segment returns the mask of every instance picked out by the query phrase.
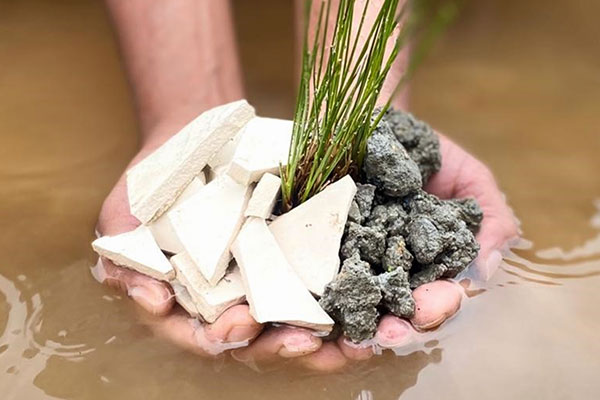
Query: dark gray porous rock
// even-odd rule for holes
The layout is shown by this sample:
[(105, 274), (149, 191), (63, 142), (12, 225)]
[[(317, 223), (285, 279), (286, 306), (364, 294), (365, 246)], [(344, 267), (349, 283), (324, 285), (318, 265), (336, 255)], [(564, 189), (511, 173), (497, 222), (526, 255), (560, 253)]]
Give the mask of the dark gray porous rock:
[(349, 210), (348, 218), (348, 222), (353, 222), (358, 224), (362, 224), (370, 216), (373, 203), (375, 196), (375, 186), (370, 184), (363, 184), (357, 183), (357, 191)]
[(440, 264), (431, 264), (423, 267), (417, 272), (412, 274), (410, 278), (410, 288), (414, 289), (423, 284), (427, 283), (432, 282), (440, 278), (446, 273), (447, 269), (446, 265)]
[(409, 283), (407, 272), (399, 268), (399, 269), (381, 274), (376, 277), (383, 297), (382, 304), (392, 313), (403, 318), (410, 318), (414, 315), (415, 307), (415, 303)]
[[(418, 263), (425, 266), (418, 278), (414, 278), (413, 282), (425, 283), (426, 280), (435, 276), (434, 280), (441, 277), (454, 277), (468, 266), (477, 256), (479, 246), (473, 234), (468, 228), (466, 222), (460, 218), (455, 205), (451, 204), (425, 192), (421, 191), (407, 199), (406, 203), (410, 211), (409, 216), (407, 243), (415, 258)], [(445, 271), (440, 272), (444, 267)]]
[(367, 150), (362, 169), (365, 176), (368, 182), (374, 185), (385, 194), (392, 197), (402, 197), (414, 192), (422, 187), (422, 180), (418, 165), (409, 156), (407, 152), (394, 135), (387, 123), (382, 120), (378, 125), (368, 140), (367, 145)]
[(399, 202), (386, 202), (388, 203), (378, 205), (374, 207), (369, 218), (366, 220), (366, 226), (373, 227), (380, 227), (384, 229), (389, 236), (398, 236), (406, 234), (406, 226), (408, 219), (408, 215), (402, 206)]
[(370, 271), (369, 264), (355, 256), (345, 260), (339, 273), (334, 280), (327, 285), (319, 303), (324, 310), (341, 326), (345, 335), (354, 342), (358, 342), (372, 338), (376, 334), (378, 315), (377, 306), (383, 298), (377, 281)]
[(458, 216), (464, 221), (471, 232), (477, 233), (480, 227), (481, 223), (483, 219), (483, 212), (478, 203), (475, 199), (471, 198), (467, 198), (461, 199), (444, 200), (449, 204), (455, 207)]
[(392, 271), (397, 269), (401, 269), (407, 271), (411, 269), (413, 260), (413, 255), (408, 250), (404, 238), (401, 236), (394, 236), (387, 239), (387, 247), (383, 257), (382, 264), (384, 271)]
[(341, 247), (340, 252), (342, 259), (346, 259), (355, 256), (374, 265), (380, 265), (386, 249), (386, 234), (385, 230), (374, 227), (366, 227), (350, 221), (347, 225), (346, 234)]
[(437, 134), (433, 131), (429, 125), (422, 121), (417, 119), (411, 114), (398, 110), (388, 109), (383, 119), (388, 123), (397, 139), (405, 148), (410, 156), (417, 164), (422, 176), (423, 183), (427, 182), (431, 176), (441, 168), (441, 155), (439, 141)]

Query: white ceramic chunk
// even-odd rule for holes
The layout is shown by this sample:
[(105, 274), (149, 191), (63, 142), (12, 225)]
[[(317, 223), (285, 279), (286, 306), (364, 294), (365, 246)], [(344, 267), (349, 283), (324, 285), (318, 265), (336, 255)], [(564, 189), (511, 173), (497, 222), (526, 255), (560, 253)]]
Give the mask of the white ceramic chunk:
[(157, 218), (167, 210), (194, 177), (199, 174), (213, 155), (229, 140), (237, 134), (240, 130), (254, 115), (254, 110), (244, 99), (208, 110), (192, 121), (155, 151), (127, 172), (127, 181), (128, 195), (131, 213), (143, 223), (147, 223)]
[(305, 202), (274, 220), (269, 226), (285, 256), (310, 291), (318, 296), (322, 296), (325, 285), (334, 279), (339, 270), (340, 263), (339, 256), (339, 249), (349, 209), (356, 192), (356, 185), (350, 176), (345, 176)]
[[(183, 245), (179, 242), (168, 218), (163, 214), (156, 220), (148, 224), (154, 238), (161, 249), (168, 252), (175, 254), (183, 251)], [(194, 178), (177, 199), (170, 208), (170, 210), (175, 209), (182, 204), (188, 199), (200, 191), (205, 185), (205, 180), (204, 173), (201, 172), (200, 175)]]
[(224, 311), (233, 306), (242, 303), (245, 299), (245, 293), (239, 268), (235, 266), (213, 287), (205, 279), (187, 253), (184, 252), (170, 258), (170, 260), (176, 272), (176, 278), (181, 285), (185, 287), (191, 298), (197, 311), (206, 322), (213, 323)]
[(187, 290), (182, 284), (175, 280), (170, 282), (174, 292), (177, 303), (181, 305), (181, 307), (193, 317), (197, 318), (201, 317), (191, 296)]
[(251, 315), (258, 323), (279, 322), (309, 328), (324, 332), (328, 332), (332, 329), (334, 322), (319, 305), (289, 264), (263, 219), (251, 217), (245, 223), (232, 246), (232, 251), (241, 271)]
[(280, 165), (286, 166), (290, 147), (293, 125), (293, 121), (271, 118), (255, 117), (246, 125), (241, 133), (241, 138), (230, 165), (228, 172), (235, 180), (243, 184), (249, 184), (257, 181), (267, 172), (278, 175)]
[(167, 281), (174, 276), (174, 271), (171, 265), (156, 243), (150, 231), (147, 227), (143, 225), (132, 231), (112, 236), (106, 236), (96, 239), (92, 244), (93, 249), (101, 256), (107, 258), (117, 265), (129, 268), (159, 280)]
[(245, 129), (241, 129), (235, 136), (228, 140), (218, 152), (208, 161), (208, 165), (212, 171), (220, 171), (228, 169), (240, 140)]
[(265, 219), (270, 218), (281, 190), (281, 180), (279, 177), (269, 173), (265, 173), (256, 186), (249, 201), (245, 214), (245, 216), (259, 217)]
[(223, 175), (210, 182), (197, 193), (178, 207), (169, 211), (166, 215), (178, 240), (209, 283), (214, 286), (223, 276), (231, 259), (229, 248), (240, 228), (243, 222), (243, 216), (251, 191), (249, 187), (239, 184), (227, 175)]

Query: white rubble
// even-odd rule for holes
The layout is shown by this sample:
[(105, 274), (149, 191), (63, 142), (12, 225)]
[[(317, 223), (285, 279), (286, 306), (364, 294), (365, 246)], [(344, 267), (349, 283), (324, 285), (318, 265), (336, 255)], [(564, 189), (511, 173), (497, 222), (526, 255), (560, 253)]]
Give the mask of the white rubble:
[(212, 171), (226, 171), (229, 167), (232, 160), (237, 147), (244, 132), (244, 129), (241, 129), (237, 134), (227, 141), (227, 143), (208, 161), (208, 165)]
[(251, 189), (236, 182), (227, 175), (223, 175), (210, 182), (197, 193), (179, 206), (166, 214), (177, 239), (199, 269), (207, 281), (214, 286), (223, 276), (231, 259), (229, 248), (242, 224)]
[(197, 318), (202, 318), (191, 296), (185, 287), (177, 281), (175, 280), (170, 282), (174, 292), (177, 303), (191, 316)]
[(274, 220), (269, 227), (286, 258), (309, 290), (316, 295), (321, 296), (326, 284), (333, 280), (339, 270), (340, 261), (339, 256), (339, 249), (350, 206), (356, 192), (356, 185), (350, 176), (345, 176), (305, 202)]
[(245, 212), (245, 216), (250, 217), (257, 217), (265, 219), (269, 218), (273, 211), (281, 189), (281, 178), (270, 173), (265, 173), (256, 186), (249, 201), (248, 206)]
[[(161, 249), (168, 252), (175, 254), (183, 251), (183, 246), (179, 241), (168, 218), (163, 214), (156, 220), (148, 224), (148, 226), (154, 238)], [(170, 209), (171, 210), (175, 209), (197, 193), (205, 186), (205, 175), (201, 172), (198, 176), (193, 178), (193, 179), (173, 204)]]
[(238, 266), (233, 266), (230, 272), (221, 279), (215, 287), (211, 286), (205, 279), (187, 253), (183, 252), (173, 256), (170, 260), (176, 272), (176, 281), (185, 288), (191, 299), (198, 314), (206, 321), (210, 323), (214, 322), (221, 314), (229, 308), (244, 301), (245, 297), (245, 293), (240, 272)]
[(232, 246), (232, 251), (241, 271), (251, 315), (258, 323), (279, 322), (309, 328), (324, 332), (328, 332), (332, 329), (334, 322), (319, 305), (289, 264), (263, 219), (251, 217), (245, 223)]
[(208, 110), (192, 121), (155, 151), (129, 170), (127, 174), (127, 183), (129, 203), (132, 214), (143, 223), (147, 223), (157, 218), (170, 207), (194, 176), (199, 174), (213, 155), (229, 140), (237, 134), (240, 130), (254, 115), (254, 109), (243, 99)]
[(150, 231), (147, 227), (143, 225), (132, 231), (112, 236), (106, 236), (96, 239), (92, 244), (93, 249), (101, 256), (111, 260), (114, 264), (132, 269), (143, 274), (154, 278), (158, 280), (169, 281), (174, 275), (174, 271), (171, 265), (156, 243)]
[(240, 183), (245, 184), (256, 182), (267, 172), (278, 175), (280, 166), (286, 166), (290, 147), (293, 125), (293, 121), (271, 118), (255, 117), (246, 125), (241, 133), (241, 138), (229, 167), (228, 174)]

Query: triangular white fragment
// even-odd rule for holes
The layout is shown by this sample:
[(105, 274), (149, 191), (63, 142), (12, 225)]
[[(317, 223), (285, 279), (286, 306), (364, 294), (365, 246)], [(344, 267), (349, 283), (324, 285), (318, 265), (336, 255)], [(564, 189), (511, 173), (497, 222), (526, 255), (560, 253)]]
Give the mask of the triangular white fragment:
[(231, 258), (229, 248), (243, 222), (243, 214), (246, 207), (250, 193), (250, 188), (234, 181), (227, 175), (222, 175), (204, 186), (201, 190), (178, 207), (168, 212), (166, 216), (169, 220), (177, 239), (199, 269), (207, 281), (214, 286), (224, 275)]
[(118, 265), (132, 269), (159, 280), (167, 281), (174, 276), (174, 271), (171, 265), (156, 243), (149, 229), (145, 226), (141, 226), (132, 231), (112, 236), (106, 236), (96, 239), (92, 244), (93, 249), (101, 256), (106, 258)]
[(194, 176), (198, 175), (206, 165), (208, 160), (254, 116), (254, 109), (244, 100), (240, 100), (214, 108), (203, 113), (160, 147), (127, 172), (127, 187), (131, 213), (143, 223), (147, 223), (157, 218), (170, 207)]
[(170, 258), (170, 260), (176, 271), (176, 279), (187, 291), (195, 306), (195, 308), (205, 321), (212, 323), (225, 311), (229, 308), (244, 301), (245, 297), (245, 293), (239, 269), (236, 265), (214, 287), (210, 285), (202, 275), (187, 253), (184, 252)]
[(350, 176), (347, 176), (328, 186), (324, 190), (287, 213), (282, 215), (273, 221), (269, 226), (285, 256), (310, 291), (318, 296), (322, 295), (325, 285), (334, 279), (339, 270), (339, 250), (349, 209), (356, 192), (356, 185)]
[(251, 217), (245, 223), (232, 247), (232, 251), (242, 273), (251, 315), (258, 323), (279, 322), (304, 327), (326, 332), (331, 330), (334, 322), (320, 306), (304, 285), (287, 261), (263, 219)]
[[(148, 225), (157, 243), (162, 250), (175, 254), (183, 251), (183, 247), (177, 238), (168, 218), (163, 214), (157, 219), (149, 224)], [(170, 208), (170, 210), (176, 209), (188, 199), (190, 198), (200, 191), (205, 185), (205, 180), (204, 173), (201, 172), (200, 175), (194, 178), (177, 199)]]
[(256, 186), (249, 201), (248, 206), (245, 212), (245, 216), (251, 216), (266, 219), (270, 217), (272, 213), (281, 190), (281, 180), (279, 177), (269, 173), (265, 173)]
[(268, 172), (279, 175), (280, 165), (286, 166), (290, 147), (293, 125), (293, 121), (271, 118), (255, 117), (246, 125), (241, 133), (241, 138), (230, 165), (228, 173), (237, 181), (243, 184), (248, 184), (258, 181), (264, 173)]

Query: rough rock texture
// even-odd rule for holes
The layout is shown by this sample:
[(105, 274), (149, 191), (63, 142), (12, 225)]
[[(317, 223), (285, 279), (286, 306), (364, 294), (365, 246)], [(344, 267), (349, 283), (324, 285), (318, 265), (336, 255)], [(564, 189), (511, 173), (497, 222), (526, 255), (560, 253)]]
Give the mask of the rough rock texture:
[(406, 225), (408, 219), (408, 215), (400, 203), (388, 202), (388, 203), (375, 206), (371, 212), (370, 216), (366, 222), (366, 226), (373, 227), (380, 227), (386, 231), (388, 235), (393, 236), (405, 235)]
[(345, 335), (356, 343), (373, 337), (377, 328), (378, 312), (376, 307), (380, 303), (382, 296), (377, 280), (371, 275), (369, 264), (355, 256), (344, 260), (341, 271), (334, 280), (327, 285), (319, 303), (323, 309), (329, 313), (338, 324), (340, 324)]
[(414, 315), (415, 305), (408, 279), (408, 273), (399, 267), (398, 269), (378, 275), (376, 279), (378, 283), (383, 297), (382, 304), (392, 313), (400, 317), (406, 318), (410, 318)]
[(481, 223), (483, 219), (483, 212), (480, 207), (476, 200), (472, 198), (466, 198), (464, 199), (454, 199), (446, 201), (449, 204), (454, 207), (457, 213), (458, 217), (462, 219), (466, 223), (468, 228), (474, 233), (477, 233), (480, 227)]
[(386, 249), (386, 234), (385, 230), (371, 227), (362, 226), (356, 223), (350, 221), (347, 225), (346, 237), (344, 241), (340, 252), (343, 260), (354, 256), (358, 256), (363, 260), (371, 264), (380, 265)]
[(415, 118), (412, 114), (398, 110), (388, 109), (383, 119), (388, 123), (397, 139), (404, 147), (407, 151), (410, 157), (415, 161), (418, 166), (422, 176), (423, 183), (426, 183), (432, 175), (440, 169), (441, 165), (441, 157), (439, 141), (438, 137), (428, 124)]
[(418, 165), (410, 158), (407, 152), (395, 137), (391, 129), (388, 124), (383, 121), (381, 121), (367, 142), (367, 150), (363, 165), (363, 169), (367, 182), (373, 184), (386, 195), (396, 197), (402, 197), (414, 192), (422, 187), (422, 180)]
[(410, 210), (409, 217), (407, 242), (417, 262), (422, 265), (437, 264), (435, 268), (426, 266), (419, 278), (415, 278), (412, 282), (426, 283), (426, 276), (435, 279), (442, 277), (454, 277), (468, 266), (477, 256), (479, 246), (473, 234), (464, 220), (460, 218), (455, 203), (441, 200), (434, 196), (422, 191), (408, 199), (406, 204)]
[(362, 224), (366, 218), (370, 217), (372, 206), (374, 201), (376, 186), (369, 184), (357, 184), (357, 191), (349, 211), (348, 221), (360, 224)]
[(408, 251), (404, 238), (401, 236), (393, 236), (387, 239), (387, 247), (382, 260), (382, 266), (384, 271), (393, 271), (397, 269), (401, 269), (407, 271), (411, 269), (414, 256)]

